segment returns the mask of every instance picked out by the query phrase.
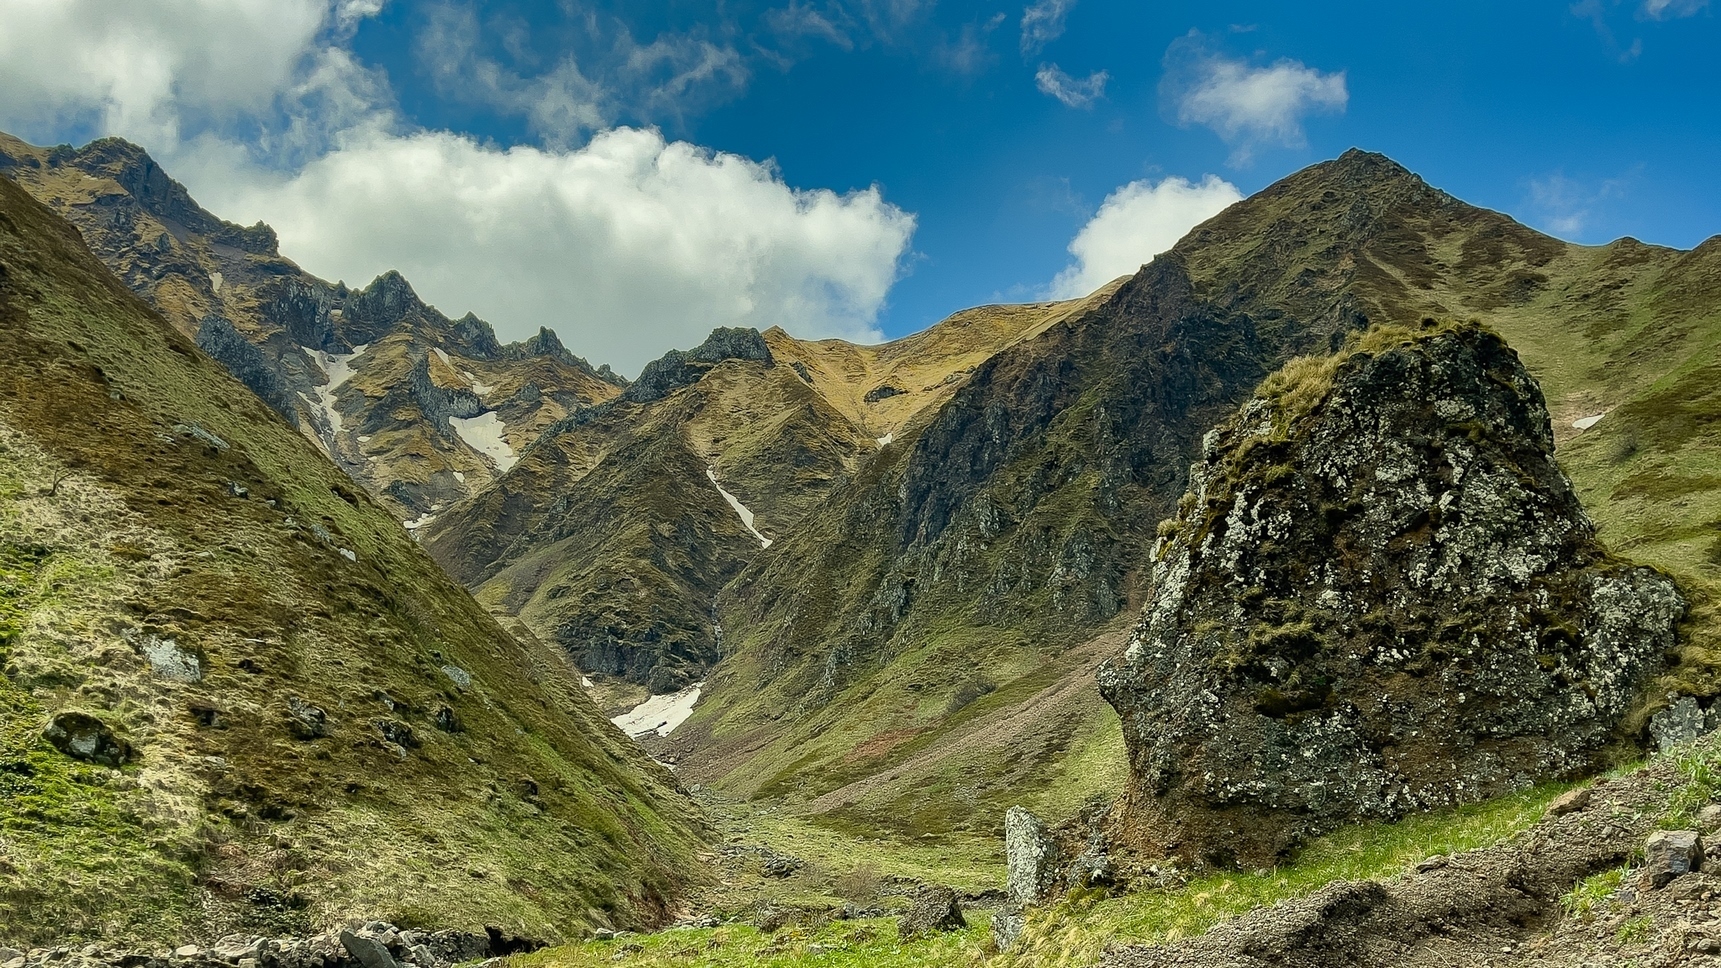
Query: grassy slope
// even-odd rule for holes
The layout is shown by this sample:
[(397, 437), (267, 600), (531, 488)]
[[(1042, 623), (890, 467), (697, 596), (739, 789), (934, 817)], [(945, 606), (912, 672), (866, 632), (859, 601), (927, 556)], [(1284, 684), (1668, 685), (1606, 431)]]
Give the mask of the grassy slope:
[[(8, 181), (0, 184), (0, 604), (0, 779), (8, 794), (0, 803), (0, 938), (16, 942), (85, 936), (158, 942), (244, 930), (291, 930), (350, 914), (473, 927), (489, 923), (549, 936), (596, 921), (651, 922), (685, 885), (700, 825), (665, 775), (601, 720), (564, 664), (509, 637), (421, 553), (399, 526), (286, 425), (120, 285), (85, 249), (74, 231)], [(114, 772), (61, 757), (37, 737), (46, 715), (68, 707), (98, 714), (137, 748), (136, 762)], [(139, 648), (153, 636), (199, 658), (202, 681), (178, 682), (153, 675)], [(326, 737), (295, 738), (295, 707), (326, 710)], [(451, 733), (435, 725), (444, 706), (461, 722)], [(225, 450), (194, 437), (191, 424), (223, 440)], [(470, 674), (467, 690), (444, 667)]]

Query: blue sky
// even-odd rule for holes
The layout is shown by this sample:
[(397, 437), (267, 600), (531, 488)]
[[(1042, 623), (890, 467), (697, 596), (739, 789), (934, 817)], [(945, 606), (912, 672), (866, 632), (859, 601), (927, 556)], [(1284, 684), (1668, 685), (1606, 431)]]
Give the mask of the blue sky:
[[(281, 229), (285, 251), (314, 271), (355, 282), (395, 264), (452, 316), (473, 308), (516, 338), (546, 322), (578, 350), (630, 369), (718, 323), (781, 324), (806, 335), (900, 336), (976, 303), (1064, 294), (1145, 260), (1218, 205), (1353, 145), (1387, 153), (1449, 192), (1577, 242), (1626, 236), (1689, 248), (1721, 228), (1721, 28), (1705, 0), (1402, 4), (1166, 3), (1048, 0), (962, 4), (929, 0), (716, 0), (407, 3), (402, 0), (277, 0), (242, 23), (194, 9), (215, 0), (139, 0), (125, 24), (97, 0), (66, 0), (99, 24), (43, 18), (0, 39), (0, 125), (38, 142), (118, 133), (142, 142), (222, 216), (267, 219)], [(154, 71), (121, 72), (107, 63), (124, 44), (173, 47)], [(69, 79), (44, 82), (28, 45), (73, 68)], [(0, 21), (22, 25), (32, 4), (0, 0)], [(235, 47), (232, 66), (208, 50)]]

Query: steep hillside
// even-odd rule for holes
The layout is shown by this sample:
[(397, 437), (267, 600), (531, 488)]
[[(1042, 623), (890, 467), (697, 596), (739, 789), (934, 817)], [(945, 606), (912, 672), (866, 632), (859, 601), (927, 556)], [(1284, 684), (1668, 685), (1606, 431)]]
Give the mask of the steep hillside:
[[(1368, 324), (1478, 317), (1501, 332), (1546, 389), (1562, 460), (1607, 544), (1625, 556), (1669, 569), (1691, 594), (1693, 630), (1714, 626), (1714, 536), (1721, 514), (1705, 407), (1721, 320), (1716, 243), (1683, 254), (1626, 241), (1594, 250), (1565, 244), (1443, 194), (1380, 155), (1352, 152), (1294, 175), (1208, 221), (1114, 292), (980, 365), (942, 408), (926, 410), (789, 536), (742, 571), (718, 602), (728, 653), (692, 718), (671, 743), (687, 776), (743, 794), (785, 796), (832, 817), (917, 830), (993, 829), (1003, 808), (1015, 800), (1054, 810), (1117, 793), (1122, 776), (1114, 723), (1086, 691), (1052, 722), (1011, 712), (1069, 677), (1073, 658), (1130, 623), (1157, 523), (1171, 513), (1203, 434), (1271, 372), (1298, 354), (1326, 355)], [(1717, 658), (1700, 635), (1689, 636), (1651, 701), (1666, 687), (1712, 695)], [(988, 752), (962, 762), (930, 755), (953, 744)]]
[(76, 225), (91, 248), (128, 286), (310, 438), (402, 521), (424, 522), (437, 511), (489, 483), (546, 427), (579, 407), (610, 399), (626, 384), (605, 368), (596, 370), (564, 348), (547, 329), (524, 343), (501, 345), (488, 324), (471, 315), (453, 321), (422, 302), (398, 273), (388, 272), (360, 291), (316, 279), (279, 254), (275, 233), (261, 222), (247, 229), (225, 222), (203, 209), (141, 149), (117, 138), (100, 139), (84, 147), (37, 148), (0, 133), (0, 170)]
[[(703, 346), (653, 362), (619, 398), (558, 423), (493, 487), (445, 513), (424, 532), (427, 549), (487, 605), (520, 618), (541, 637), (560, 644), (588, 674), (644, 685), (653, 693), (673, 692), (701, 678), (720, 656), (723, 632), (712, 611), (718, 593), (751, 559), (795, 533), (798, 523), (879, 452), (897, 449), (895, 433), (952, 397), (980, 361), (1078, 311), (1085, 301), (971, 309), (908, 339), (875, 346), (794, 339), (778, 328), (765, 332), (719, 330)], [(635, 698), (626, 688), (604, 694)], [(752, 516), (749, 523), (724, 493)]]
[(593, 923), (644, 924), (663, 918), (691, 870), (701, 827), (671, 778), (600, 718), (564, 661), (538, 644), (509, 636), (430, 561), (402, 528), (303, 438), (109, 274), (69, 225), (8, 180), (0, 180), (0, 561), (0, 942), (95, 938), (155, 945), (241, 932), (296, 932), (351, 916), (555, 937)]

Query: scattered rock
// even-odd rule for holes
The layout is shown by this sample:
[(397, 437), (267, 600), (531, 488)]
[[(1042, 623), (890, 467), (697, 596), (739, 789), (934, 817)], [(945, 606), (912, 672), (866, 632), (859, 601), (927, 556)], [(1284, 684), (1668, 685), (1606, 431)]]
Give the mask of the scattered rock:
[(601, 941), (609, 941), (614, 940), (616, 936), (616, 932), (610, 929), (604, 928), (596, 928), (593, 933), (594, 940)]
[(1586, 808), (1590, 802), (1592, 795), (1590, 788), (1577, 788), (1569, 791), (1554, 799), (1547, 808), (1546, 815), (1550, 817), (1557, 817), (1580, 811)]
[(899, 920), (898, 927), (899, 937), (905, 940), (939, 932), (957, 930), (968, 927), (957, 896), (951, 888), (940, 885), (929, 885), (921, 888), (916, 894), (912, 907)]
[(117, 768), (130, 760), (132, 751), (128, 742), (114, 733), (110, 727), (95, 716), (79, 711), (64, 711), (55, 715), (43, 731), (44, 738), (59, 751), (73, 758)]
[(360, 934), (349, 930), (340, 932), (339, 938), (341, 945), (364, 968), (400, 968), (398, 963), (383, 942), (365, 934)]
[(290, 697), (288, 701), (289, 717), (289, 729), (294, 737), (303, 740), (309, 740), (329, 736), (330, 724), (326, 711), (297, 697)]
[(800, 859), (780, 854), (775, 854), (766, 858), (761, 865), (761, 872), (765, 877), (776, 878), (787, 878), (801, 869), (805, 865)]
[(1704, 857), (1700, 833), (1691, 830), (1663, 831), (1652, 833), (1645, 844), (1645, 864), (1639, 876), (1639, 884), (1648, 889), (1660, 889), (1677, 877), (1700, 869)]
[(893, 396), (899, 395), (905, 392), (901, 388), (886, 384), (872, 389), (866, 392), (863, 398), (866, 403), (875, 403)]
[(1696, 815), (1696, 821), (1700, 828), (1706, 832), (1714, 832), (1721, 829), (1721, 804), (1710, 803), (1699, 809)]

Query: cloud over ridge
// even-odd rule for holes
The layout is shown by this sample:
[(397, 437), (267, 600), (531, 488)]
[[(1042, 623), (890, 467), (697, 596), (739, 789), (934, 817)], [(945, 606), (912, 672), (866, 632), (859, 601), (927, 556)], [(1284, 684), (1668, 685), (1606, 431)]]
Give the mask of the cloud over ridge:
[(1214, 130), (1233, 150), (1233, 164), (1247, 164), (1257, 146), (1269, 143), (1295, 148), (1307, 144), (1303, 121), (1312, 114), (1343, 113), (1350, 101), (1345, 71), (1326, 73), (1286, 57), (1263, 67), (1210, 50), (1201, 34), (1193, 32), (1173, 43), (1167, 51), (1161, 93), (1179, 124), (1199, 124)]
[(1061, 299), (1082, 297), (1121, 275), (1130, 274), (1172, 246), (1193, 227), (1243, 198), (1237, 187), (1209, 173), (1199, 183), (1175, 176), (1156, 182), (1145, 179), (1126, 184), (1109, 195), (1092, 218), (1067, 246), (1074, 261), (1052, 281), (1045, 295)]

